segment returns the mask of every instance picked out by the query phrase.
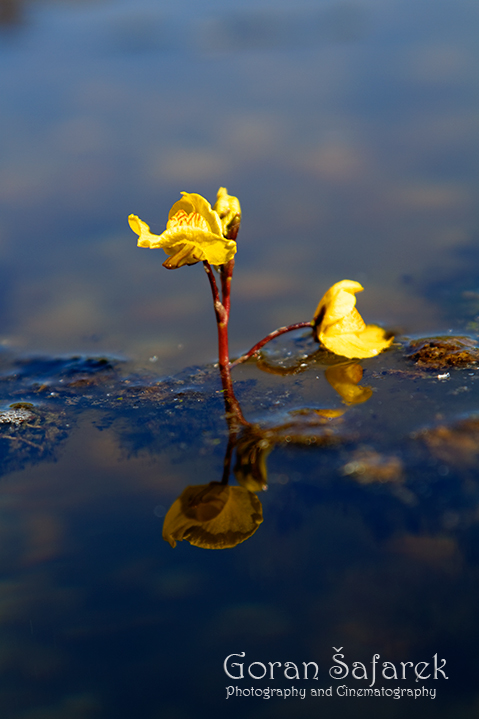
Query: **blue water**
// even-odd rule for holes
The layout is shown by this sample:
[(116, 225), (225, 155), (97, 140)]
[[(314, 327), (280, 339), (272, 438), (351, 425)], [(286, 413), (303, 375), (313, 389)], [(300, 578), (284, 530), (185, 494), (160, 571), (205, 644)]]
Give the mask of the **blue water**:
[[(471, 2), (402, 2), (160, 3), (124, 2), (5, 4), (0, 29), (0, 714), (4, 719), (233, 718), (404, 716), (471, 719), (477, 710), (478, 485), (477, 366), (420, 369), (404, 356), (407, 337), (435, 334), (477, 336), (477, 50), (478, 7)], [(400, 339), (384, 356), (364, 361), (361, 385), (373, 388), (367, 402), (347, 407), (326, 377), (328, 366), (298, 334), (281, 340), (264, 356), (281, 367), (306, 350), (305, 366), (299, 374), (266, 374), (253, 363), (234, 369), (235, 392), (248, 421), (265, 429), (293, 420), (302, 426), (295, 438), (283, 431), (267, 459), (267, 491), (259, 492), (264, 521), (250, 538), (232, 549), (209, 551), (180, 541), (174, 550), (161, 536), (167, 509), (187, 486), (221, 480), (228, 435), (216, 362), (216, 333), (206, 279), (200, 265), (169, 273), (161, 267), (163, 253), (138, 249), (125, 218), (135, 212), (159, 233), (180, 190), (199, 192), (212, 201), (223, 184), (242, 200), (243, 216), (235, 271), (230, 329), (232, 353), (238, 355), (277, 326), (310, 319), (320, 297), (332, 283), (347, 277), (365, 285), (357, 304), (366, 320), (392, 329)], [(339, 697), (336, 687), (368, 688), (375, 653), (396, 667), (398, 680), (378, 676), (374, 687), (436, 690), (435, 697)], [(401, 662), (433, 664), (435, 654), (447, 673), (416, 682), (412, 667), (401, 680)], [(317, 662), (318, 680), (284, 678), (284, 662)], [(235, 696), (250, 687), (306, 690), (307, 698)], [(245, 652), (245, 679), (231, 679), (222, 668), (226, 656)], [(246, 669), (253, 663), (281, 662), (274, 679), (252, 679)], [(351, 671), (343, 681), (330, 675), (338, 651)], [(352, 677), (353, 661), (365, 664), (368, 680)], [(317, 410), (345, 412), (321, 424)], [(311, 689), (331, 688), (333, 696), (311, 697)]]

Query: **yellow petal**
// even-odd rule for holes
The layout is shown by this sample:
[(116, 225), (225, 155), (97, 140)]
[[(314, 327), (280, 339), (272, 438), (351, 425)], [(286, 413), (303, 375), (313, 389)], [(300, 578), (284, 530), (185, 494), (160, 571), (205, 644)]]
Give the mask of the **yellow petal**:
[(391, 345), (393, 338), (386, 339), (386, 333), (380, 328), (374, 325), (366, 325), (355, 307), (356, 301), (355, 294), (364, 288), (356, 281), (344, 280), (332, 286), (325, 294), (318, 305), (312, 324), (316, 339), (320, 342), (330, 351), (338, 355), (350, 358), (366, 358), (375, 356)]
[(180, 209), (168, 220), (166, 229), (171, 230), (183, 227), (189, 227), (206, 231), (211, 230), (206, 220), (197, 212), (192, 212), (188, 214), (184, 209)]
[(172, 505), (165, 517), (163, 529), (163, 537), (174, 548), (177, 541), (185, 540), (196, 546), (212, 549), (231, 548), (244, 541), (254, 533), (263, 520), (261, 504), (256, 495), (241, 487), (233, 487), (216, 483), (206, 485), (188, 486)]
[(183, 250), (185, 246), (191, 248), (189, 258), (176, 266), (180, 266), (205, 260), (214, 265), (221, 265), (231, 260), (236, 252), (236, 243), (232, 240), (227, 240), (221, 235), (215, 234), (209, 230), (187, 224), (173, 223), (172, 229), (168, 229), (160, 235), (153, 234), (147, 224), (135, 215), (130, 215), (128, 219), (132, 230), (139, 235), (138, 246), (152, 249), (161, 248), (170, 256), (174, 255)]
[(334, 322), (328, 323), (322, 322), (320, 332), (325, 332), (332, 335), (332, 334), (339, 335), (347, 333), (358, 333), (363, 332), (366, 328), (366, 324), (355, 307), (353, 307), (349, 313)]
[(386, 332), (380, 327), (373, 325), (368, 325), (363, 332), (357, 333), (333, 334), (335, 333), (320, 333), (318, 337), (320, 342), (330, 351), (337, 355), (352, 359), (354, 358), (359, 359), (373, 357), (389, 347), (393, 341), (393, 337), (386, 339)]
[(184, 245), (178, 245), (175, 252), (166, 259), (163, 265), (166, 269), (176, 269), (185, 265), (192, 265), (202, 260), (202, 254), (196, 249), (194, 245), (184, 243)]
[(197, 212), (204, 218), (208, 225), (211, 232), (216, 235), (222, 236), (222, 225), (218, 213), (213, 210), (209, 202), (199, 194), (193, 193), (181, 192), (183, 198), (174, 204), (169, 213), (168, 220), (175, 215), (177, 211), (182, 209), (189, 214), (192, 212)]
[(138, 247), (146, 247), (150, 248), (161, 247), (161, 236), (156, 235), (151, 233), (149, 226), (136, 215), (131, 214), (128, 219), (131, 229), (139, 236), (138, 241)]
[(318, 305), (314, 317), (315, 321), (321, 317), (321, 325), (329, 325), (334, 323), (348, 315), (353, 309), (356, 303), (356, 299), (354, 295), (358, 292), (363, 291), (363, 287), (357, 282), (349, 280), (343, 280), (332, 286), (325, 294)]
[(221, 265), (233, 258), (236, 251), (236, 243), (232, 240), (228, 240), (209, 231), (187, 225), (177, 225), (171, 229), (167, 229), (160, 237), (160, 244), (156, 245), (162, 248), (169, 255), (175, 254), (183, 244), (189, 245), (196, 250), (196, 254), (201, 260), (205, 260), (214, 265)]

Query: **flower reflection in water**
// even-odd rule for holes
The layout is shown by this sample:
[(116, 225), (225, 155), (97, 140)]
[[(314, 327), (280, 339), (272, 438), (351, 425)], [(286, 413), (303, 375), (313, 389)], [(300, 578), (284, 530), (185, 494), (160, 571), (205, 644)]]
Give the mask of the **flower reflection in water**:
[[(208, 549), (219, 549), (232, 548), (252, 536), (263, 521), (262, 506), (256, 494), (268, 487), (267, 458), (276, 444), (313, 444), (317, 446), (328, 446), (341, 440), (336, 431), (347, 408), (315, 409), (307, 408), (291, 411), (284, 422), (268, 428), (263, 428), (245, 421), (238, 403), (231, 388), (231, 396), (224, 399), (229, 410), (226, 416), (229, 428), (229, 439), (225, 456), (222, 482), (188, 486), (175, 501), (166, 514), (163, 529), (163, 537), (174, 548), (177, 541), (185, 540), (196, 546)], [(372, 388), (357, 386), (363, 375), (362, 367), (356, 361), (327, 368), (325, 372), (327, 380), (348, 406), (366, 401), (372, 396)], [(234, 452), (236, 456), (233, 471), (239, 486), (229, 486), (230, 471)], [(236, 407), (239, 415), (230, 411)]]
[(350, 405), (359, 404), (367, 401), (372, 396), (373, 390), (370, 386), (360, 386), (357, 384), (361, 381), (363, 374), (363, 369), (359, 363), (354, 362), (344, 364), (334, 365), (325, 369), (325, 377), (329, 383), (341, 397), (343, 401), (346, 405)]
[(255, 532), (263, 520), (261, 503), (254, 493), (243, 487), (234, 487), (213, 482), (209, 484), (190, 486), (185, 489), (169, 510), (165, 518), (163, 528), (163, 537), (172, 547), (176, 547), (176, 542), (185, 539), (193, 545), (209, 549), (220, 549), (234, 547), (248, 538)]
[(236, 446), (236, 462), (234, 468), (234, 474), (237, 481), (241, 486), (250, 491), (255, 492), (264, 491), (267, 487), (267, 469), (266, 460), (274, 445), (273, 437), (268, 437), (273, 432), (262, 431), (255, 427), (244, 428), (238, 440)]

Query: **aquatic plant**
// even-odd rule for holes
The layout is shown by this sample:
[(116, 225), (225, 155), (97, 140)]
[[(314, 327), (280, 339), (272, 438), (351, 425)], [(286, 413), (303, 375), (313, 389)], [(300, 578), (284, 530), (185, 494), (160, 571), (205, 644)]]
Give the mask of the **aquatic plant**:
[[(227, 334), (230, 306), (230, 296), (235, 254), (237, 250), (236, 240), (241, 220), (241, 210), (238, 198), (229, 195), (226, 188), (222, 187), (218, 190), (216, 203), (212, 208), (209, 202), (199, 194), (182, 192), (182, 197), (170, 210), (165, 231), (160, 235), (152, 234), (148, 225), (134, 214), (129, 216), (130, 227), (138, 236), (138, 246), (152, 249), (162, 248), (169, 257), (163, 264), (168, 269), (175, 269), (202, 261), (211, 286), (219, 336), (219, 365), (224, 371), (254, 356), (268, 342), (286, 332), (305, 327), (311, 327), (314, 338), (332, 353), (351, 359), (356, 359), (376, 356), (391, 345), (393, 338), (387, 336), (383, 329), (375, 325), (366, 325), (356, 308), (356, 294), (364, 289), (357, 281), (345, 280), (336, 283), (324, 294), (311, 321), (300, 322), (275, 330), (259, 342), (249, 351), (231, 363), (229, 357)], [(216, 267), (221, 279), (221, 299), (212, 266)]]
[[(267, 488), (266, 457), (275, 444), (293, 440), (299, 443), (334, 443), (335, 429), (329, 425), (347, 410), (296, 410), (290, 420), (265, 429), (246, 421), (234, 393), (231, 371), (235, 366), (258, 356), (262, 348), (272, 340), (293, 330), (305, 328), (324, 351), (348, 360), (373, 357), (388, 348), (393, 340), (381, 327), (366, 324), (356, 309), (356, 293), (364, 289), (357, 281), (343, 280), (332, 286), (321, 299), (312, 320), (298, 322), (275, 330), (258, 342), (247, 352), (234, 360), (230, 360), (228, 333), (231, 299), (231, 289), (241, 212), (240, 202), (223, 187), (218, 190), (215, 206), (198, 194), (182, 192), (182, 197), (170, 210), (165, 231), (159, 235), (152, 234), (149, 226), (135, 215), (129, 215), (130, 228), (138, 235), (138, 246), (153, 249), (162, 248), (169, 257), (163, 264), (168, 270), (202, 262), (210, 284), (218, 333), (218, 361), (223, 390), (229, 434), (221, 481), (187, 488), (171, 507), (165, 519), (163, 536), (173, 546), (182, 539), (206, 548), (224, 548), (234, 546), (254, 533), (262, 521), (261, 504), (254, 493)], [(327, 370), (327, 380), (338, 393), (346, 406), (367, 401), (372, 393), (372, 388), (357, 386), (363, 375), (359, 363), (341, 362)], [(236, 449), (235, 475), (241, 487), (228, 488), (232, 457)], [(294, 367), (278, 373), (287, 374), (298, 370)], [(264, 369), (275, 371), (261, 363)]]

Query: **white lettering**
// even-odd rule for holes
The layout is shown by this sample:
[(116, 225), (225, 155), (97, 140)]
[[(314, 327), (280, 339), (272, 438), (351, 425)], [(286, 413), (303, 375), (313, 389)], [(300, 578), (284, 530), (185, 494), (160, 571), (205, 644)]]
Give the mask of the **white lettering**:
[(341, 654), (342, 647), (338, 648), (333, 647), (334, 651), (337, 653), (333, 655), (333, 661), (340, 666), (334, 666), (329, 669), (329, 673), (331, 677), (338, 680), (346, 677), (349, 673), (349, 668), (346, 663), (340, 660), (344, 658), (344, 654)]
[[(298, 669), (295, 663), (291, 662), (286, 662), (284, 665), (285, 669), (284, 672), (284, 676), (289, 679), (300, 679), (298, 671)], [(294, 672), (294, 676), (290, 676), (288, 673), (290, 669)]]
[(241, 663), (232, 663), (230, 667), (240, 667), (240, 675), (236, 676), (232, 674), (228, 671), (227, 665), (228, 661), (231, 657), (238, 657), (245, 658), (245, 652), (238, 654), (232, 654), (227, 657), (224, 662), (223, 667), (225, 672), (230, 678), (237, 679), (244, 679), (243, 666), (245, 666)]
[[(254, 662), (248, 666), (248, 673), (251, 678), (259, 680), (259, 679), (263, 679), (266, 675), (267, 671), (266, 667), (263, 663), (259, 662)], [(264, 671), (262, 675), (261, 676), (257, 676), (252, 673), (252, 667), (254, 666), (257, 665), (261, 667)]]
[(446, 664), (446, 660), (442, 658), (441, 662), (442, 662), (440, 667), (438, 667), (437, 662), (437, 653), (433, 656), (434, 662), (434, 679), (438, 679), (437, 673), (440, 672), (443, 676), (444, 679), (448, 679), (448, 678), (443, 670), (443, 668)]
[[(396, 669), (394, 664), (386, 661), (387, 662), (383, 662), (382, 676), (386, 679), (397, 679), (397, 674)], [(391, 675), (386, 674), (387, 670), (392, 671)]]
[(315, 671), (314, 676), (311, 678), (317, 680), (318, 678), (318, 674), (319, 668), (317, 664), (318, 663), (312, 662), (303, 662), (304, 670), (304, 679), (309, 679), (308, 674), (308, 668), (311, 664), (314, 667)]

